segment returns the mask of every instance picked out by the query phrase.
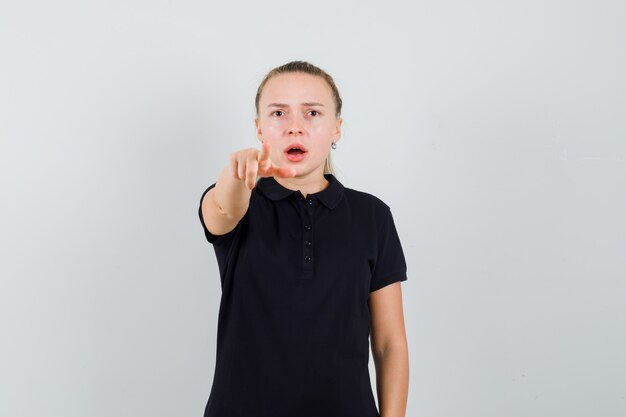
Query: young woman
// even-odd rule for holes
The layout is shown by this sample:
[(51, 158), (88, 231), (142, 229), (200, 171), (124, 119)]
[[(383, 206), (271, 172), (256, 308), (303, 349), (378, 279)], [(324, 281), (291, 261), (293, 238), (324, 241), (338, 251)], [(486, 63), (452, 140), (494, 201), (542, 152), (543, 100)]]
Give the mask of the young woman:
[[(233, 152), (216, 182), (209, 186), (200, 199), (199, 215), (207, 240), (213, 245), (219, 268), (222, 292), (218, 320), (216, 362), (213, 382), (204, 417), (404, 417), (408, 392), (409, 371), (400, 282), (407, 280), (405, 259), (389, 206), (374, 195), (344, 187), (333, 173), (330, 156), (340, 138), (342, 102), (334, 81), (326, 72), (308, 62), (294, 61), (274, 69), (267, 74), (257, 90), (255, 125), (261, 149), (247, 148)], [(375, 403), (368, 369), (370, 332), (380, 414)]]

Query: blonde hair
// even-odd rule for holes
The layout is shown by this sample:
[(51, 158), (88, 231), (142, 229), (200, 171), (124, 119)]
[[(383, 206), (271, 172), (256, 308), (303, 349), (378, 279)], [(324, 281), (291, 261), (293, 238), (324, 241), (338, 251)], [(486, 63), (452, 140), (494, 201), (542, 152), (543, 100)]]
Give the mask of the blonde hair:
[[(299, 72), (321, 77), (325, 80), (330, 87), (332, 92), (335, 104), (335, 113), (337, 118), (341, 116), (342, 100), (333, 78), (322, 69), (306, 61), (292, 61), (283, 65), (274, 68), (267, 73), (257, 89), (255, 104), (256, 117), (259, 118), (259, 103), (262, 92), (268, 80), (274, 76), (285, 73), (290, 73)], [(324, 174), (330, 174), (335, 175), (335, 170), (329, 153), (325, 161)]]

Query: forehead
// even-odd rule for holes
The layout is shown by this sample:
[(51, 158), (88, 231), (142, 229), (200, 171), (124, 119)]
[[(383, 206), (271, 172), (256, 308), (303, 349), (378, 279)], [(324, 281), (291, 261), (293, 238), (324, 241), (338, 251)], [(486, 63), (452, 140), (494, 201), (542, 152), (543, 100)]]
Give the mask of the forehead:
[(290, 103), (309, 102), (318, 102), (330, 104), (333, 100), (331, 88), (322, 77), (304, 73), (286, 73), (271, 77), (264, 86), (260, 100), (261, 103), (278, 102)]

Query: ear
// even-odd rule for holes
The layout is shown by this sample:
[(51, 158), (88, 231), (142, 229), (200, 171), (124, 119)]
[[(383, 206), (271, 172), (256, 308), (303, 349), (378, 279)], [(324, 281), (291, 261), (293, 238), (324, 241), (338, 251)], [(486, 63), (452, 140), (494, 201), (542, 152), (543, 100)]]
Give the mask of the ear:
[(335, 134), (334, 141), (335, 143), (338, 142), (341, 137), (341, 127), (343, 120), (340, 116), (339, 118), (337, 118), (335, 129)]

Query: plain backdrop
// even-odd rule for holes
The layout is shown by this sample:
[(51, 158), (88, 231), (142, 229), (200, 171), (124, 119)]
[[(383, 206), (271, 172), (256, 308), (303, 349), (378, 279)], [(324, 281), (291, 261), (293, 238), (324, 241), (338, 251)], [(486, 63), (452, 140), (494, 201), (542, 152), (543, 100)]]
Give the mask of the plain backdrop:
[(234, 150), (259, 146), (254, 130), (254, 94), (266, 71), (292, 60), (307, 60), (332, 74), (344, 99), (343, 135), (333, 155), (338, 178), (345, 186), (377, 195), (391, 207), (407, 260), (409, 280), (402, 284), (410, 357), (410, 389), (407, 416), (454, 417), (626, 416), (626, 63), (626, 4), (622, 1), (287, 1), (66, 1), (4, 1), (0, 6), (0, 278), (0, 415), (8, 417), (201, 417), (213, 378), (220, 284), (214, 251), (205, 239), (197, 213), (201, 194), (216, 179)]

